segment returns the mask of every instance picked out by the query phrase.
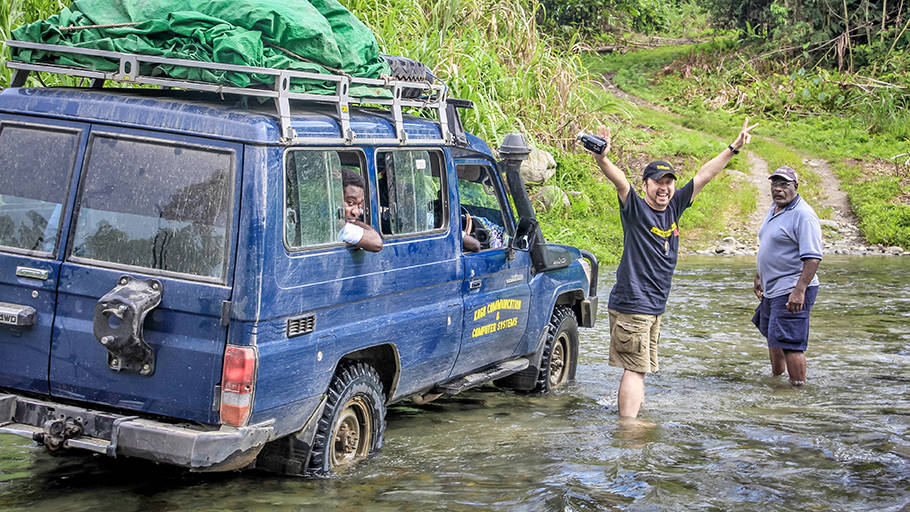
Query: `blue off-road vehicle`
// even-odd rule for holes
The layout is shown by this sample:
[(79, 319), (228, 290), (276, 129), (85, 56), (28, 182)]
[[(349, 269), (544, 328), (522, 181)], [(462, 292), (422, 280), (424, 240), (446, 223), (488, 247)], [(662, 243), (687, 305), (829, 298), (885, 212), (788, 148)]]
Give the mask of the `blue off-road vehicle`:
[[(294, 93), (287, 83), (304, 72), (222, 65), (12, 41), (9, 46), (75, 55), (86, 52), (118, 63), (119, 71), (9, 61), (14, 85), (0, 93), (0, 431), (37, 440), (52, 450), (79, 449), (114, 457), (135, 457), (207, 472), (255, 467), (287, 474), (325, 473), (375, 452), (382, 446), (387, 404), (409, 399), (420, 403), (486, 383), (525, 392), (547, 392), (573, 379), (578, 356), (578, 326), (592, 327), (596, 314), (597, 262), (590, 253), (544, 241), (518, 171), (529, 151), (520, 135), (507, 136), (496, 158), (486, 143), (462, 130), (458, 110), (471, 104), (447, 98), (445, 86), (418, 81), (356, 79), (343, 74), (317, 77), (337, 84), (335, 95)], [(382, 235), (382, 249), (372, 253), (337, 239), (344, 221), (343, 173), (358, 173), (365, 189), (362, 222)], [(231, 87), (142, 74), (144, 61), (273, 77), (274, 88)], [(27, 74), (40, 71), (85, 78), (85, 87), (23, 87)], [(389, 93), (364, 102), (347, 92), (357, 81)], [(464, 251), (466, 234), (481, 244), (476, 252)], [(116, 82), (162, 86), (115, 88)], [(461, 232), (470, 215), (472, 233)]]

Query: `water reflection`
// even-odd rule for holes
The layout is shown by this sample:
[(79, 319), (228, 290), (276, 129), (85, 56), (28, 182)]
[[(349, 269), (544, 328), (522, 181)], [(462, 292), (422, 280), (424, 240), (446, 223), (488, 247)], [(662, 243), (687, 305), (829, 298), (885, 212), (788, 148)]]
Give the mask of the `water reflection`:
[[(604, 310), (597, 329), (583, 331), (577, 382), (549, 397), (515, 395), (486, 388), (421, 406), (401, 404), (391, 408), (385, 445), (381, 454), (339, 478), (309, 481), (256, 474), (193, 475), (156, 465), (86, 456), (56, 458), (22, 440), (0, 436), (0, 508), (7, 510), (82, 510), (104, 507), (120, 510), (403, 510), (502, 511), (701, 510), (774, 511), (778, 510), (897, 511), (910, 499), (910, 258), (826, 258), (820, 270), (822, 286), (813, 314), (809, 352), (809, 383), (803, 388), (793, 389), (785, 378), (771, 378), (765, 342), (748, 321), (755, 303), (751, 290), (753, 259), (693, 259), (683, 262), (676, 277), (662, 337), (662, 371), (646, 380), (646, 402), (639, 424), (621, 423), (616, 416), (616, 391), (621, 371), (607, 366), (609, 341)], [(612, 271), (606, 269), (600, 287), (605, 295), (612, 285)]]

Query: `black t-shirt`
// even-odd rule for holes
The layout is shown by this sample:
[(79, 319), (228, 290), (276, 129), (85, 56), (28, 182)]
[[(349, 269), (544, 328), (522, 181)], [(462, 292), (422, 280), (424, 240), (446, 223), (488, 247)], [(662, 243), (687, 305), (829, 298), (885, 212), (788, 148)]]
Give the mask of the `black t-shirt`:
[(624, 248), (616, 277), (616, 282), (610, 294), (608, 307), (621, 313), (658, 315), (664, 313), (678, 254), (679, 240), (678, 221), (685, 209), (690, 207), (694, 185), (691, 180), (676, 192), (664, 211), (655, 211), (634, 190), (630, 190), (625, 204), (621, 206), (620, 213), (624, 234)]

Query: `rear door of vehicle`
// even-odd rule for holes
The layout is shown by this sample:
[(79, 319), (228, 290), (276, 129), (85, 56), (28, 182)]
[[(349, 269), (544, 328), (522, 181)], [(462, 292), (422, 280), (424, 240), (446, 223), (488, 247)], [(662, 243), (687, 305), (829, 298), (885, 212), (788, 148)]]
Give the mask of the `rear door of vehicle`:
[[(208, 423), (217, 422), (216, 391), (220, 378), (226, 335), (222, 317), (225, 302), (231, 299), (234, 246), (243, 146), (219, 141), (108, 127), (94, 126), (88, 140), (65, 260), (62, 266), (50, 361), (50, 389), (51, 395)], [(99, 299), (130, 279), (157, 283), (161, 301), (143, 320), (140, 339), (152, 350), (151, 364), (143, 369), (125, 367), (126, 358), (108, 350), (96, 333), (118, 327), (116, 316), (98, 317), (95, 312)]]
[(0, 115), (0, 386), (41, 393), (48, 393), (48, 361), (60, 265), (61, 241), (66, 232), (62, 228), (67, 220), (75, 165), (81, 158), (81, 148), (88, 131), (88, 125), (17, 116)]

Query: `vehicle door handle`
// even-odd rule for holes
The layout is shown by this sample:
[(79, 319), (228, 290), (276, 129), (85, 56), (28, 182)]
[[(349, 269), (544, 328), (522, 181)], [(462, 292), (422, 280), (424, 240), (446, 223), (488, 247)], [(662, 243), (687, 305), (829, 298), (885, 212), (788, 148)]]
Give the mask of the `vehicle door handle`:
[(16, 273), (16, 277), (21, 277), (42, 280), (47, 280), (49, 277), (49, 271), (44, 269), (39, 269), (28, 267), (21, 266), (17, 266)]
[(472, 290), (476, 290), (480, 288), (482, 284), (482, 280), (480, 279), (476, 279), (478, 280), (473, 280), (469, 282), (469, 289)]

